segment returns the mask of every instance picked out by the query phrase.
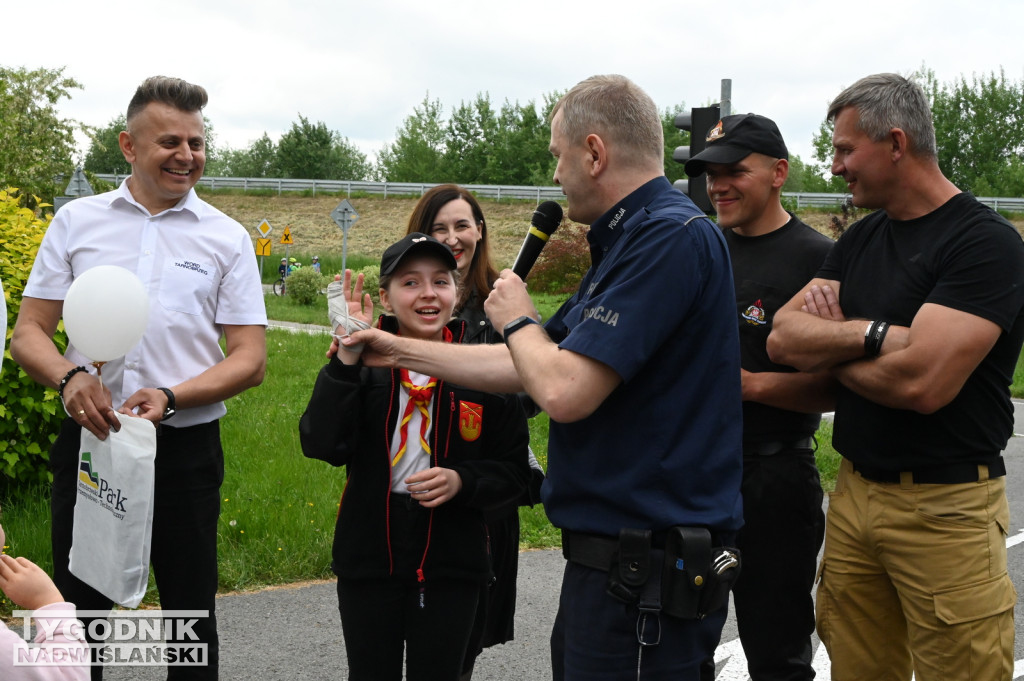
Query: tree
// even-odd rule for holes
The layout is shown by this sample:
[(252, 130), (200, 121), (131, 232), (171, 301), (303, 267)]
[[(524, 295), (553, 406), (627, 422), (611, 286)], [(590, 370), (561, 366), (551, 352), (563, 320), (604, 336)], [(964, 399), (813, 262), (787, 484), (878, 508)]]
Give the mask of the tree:
[(87, 171), (104, 174), (113, 173), (124, 175), (131, 173), (131, 168), (120, 149), (119, 142), (119, 133), (127, 128), (125, 114), (120, 114), (112, 120), (108, 125), (93, 132), (91, 143), (82, 167)]
[(527, 185), (532, 184), (550, 184), (553, 171), (553, 158), (549, 151), (550, 129), (546, 121), (538, 112), (533, 100), (522, 105), (506, 100), (498, 116), (497, 127), (499, 133), (491, 144), (483, 180), (488, 184)]
[(683, 101), (673, 107), (664, 109), (662, 116), (665, 155), (664, 160), (664, 172), (670, 183), (680, 179), (689, 179), (684, 170), (684, 164), (673, 160), (673, 154), (676, 148), (682, 146), (688, 146), (690, 142), (690, 133), (675, 127), (674, 122), (677, 115), (689, 111)]
[(207, 162), (206, 175), (226, 177), (276, 177), (280, 175), (277, 145), (269, 137), (265, 131), (263, 136), (252, 142), (247, 149), (234, 149), (227, 147), (220, 153), (214, 163)]
[(482, 184), (484, 180), (490, 148), (497, 135), (497, 122), (488, 94), (478, 94), (476, 100), (471, 103), (462, 102), (454, 111), (447, 125), (441, 164), (442, 171), (440, 175), (450, 181), (461, 184)]
[(83, 87), (76, 81), (63, 76), (63, 68), (54, 70), (40, 69), (29, 71), (24, 68), (12, 69), (0, 66), (0, 187), (7, 186), (21, 188), (21, 200), (27, 205), (35, 206), (34, 195), (49, 203), (57, 195), (61, 194), (74, 168), (73, 156), (75, 152), (74, 130), (84, 128), (78, 122), (59, 117), (56, 105), (61, 99), (70, 98), (70, 90)]
[(439, 100), (430, 101), (428, 92), (421, 105), (414, 108), (413, 114), (407, 117), (397, 132), (396, 140), (389, 145), (385, 144), (378, 156), (377, 175), (379, 179), (394, 182), (445, 182), (447, 178), (438, 176), (444, 151), (445, 129), (442, 112), (443, 108)]
[[(298, 178), (346, 180), (365, 180), (371, 171), (365, 155), (340, 134), (327, 128), (323, 121), (312, 124), (300, 113), (298, 122), (292, 124), (292, 128), (283, 135), (277, 146), (277, 167), (286, 178)], [(260, 151), (266, 153), (266, 142), (256, 141), (261, 144)]]
[(947, 177), (957, 186), (981, 196), (1021, 196), (1024, 191), (1024, 87), (1021, 83), (1007, 81), (1003, 70), (980, 76), (973, 74), (970, 83), (962, 76), (952, 83), (938, 84), (933, 72), (923, 68), (916, 74), (930, 97), (935, 128), (939, 166)]

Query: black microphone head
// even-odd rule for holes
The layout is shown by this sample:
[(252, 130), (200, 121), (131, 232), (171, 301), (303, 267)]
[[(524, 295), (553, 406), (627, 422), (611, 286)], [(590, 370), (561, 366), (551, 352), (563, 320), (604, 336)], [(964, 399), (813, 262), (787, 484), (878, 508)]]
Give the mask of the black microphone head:
[(535, 211), (531, 221), (531, 225), (549, 236), (557, 229), (562, 220), (563, 214), (563, 210), (559, 203), (550, 200), (541, 203)]

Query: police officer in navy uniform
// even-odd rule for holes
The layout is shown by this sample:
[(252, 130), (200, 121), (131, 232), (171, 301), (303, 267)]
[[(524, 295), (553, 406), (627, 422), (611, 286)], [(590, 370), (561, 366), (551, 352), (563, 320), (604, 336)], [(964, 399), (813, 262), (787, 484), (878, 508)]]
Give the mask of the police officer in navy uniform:
[[(550, 520), (563, 531), (563, 551), (568, 558), (552, 640), (554, 680), (698, 679), (701, 662), (714, 653), (726, 616), (726, 604), (705, 604), (708, 613), (668, 614), (670, 603), (658, 583), (670, 538), (685, 530), (708, 554), (687, 564), (703, 584), (712, 546), (728, 546), (741, 524), (741, 414), (738, 332), (733, 316), (734, 292), (727, 248), (720, 230), (664, 178), (661, 116), (649, 96), (623, 76), (594, 76), (573, 87), (552, 109), (550, 149), (557, 161), (554, 179), (567, 196), (569, 219), (587, 225), (592, 264), (579, 289), (543, 327), (520, 277), (505, 269), (484, 306), (495, 329), (502, 329), (505, 345), (445, 347), (369, 331), (357, 332), (343, 343), (367, 342), (362, 361), (392, 367), (395, 362), (472, 387), (508, 392), (525, 390), (550, 417), (548, 476), (541, 494)], [(736, 564), (733, 556), (718, 566), (727, 572)]]

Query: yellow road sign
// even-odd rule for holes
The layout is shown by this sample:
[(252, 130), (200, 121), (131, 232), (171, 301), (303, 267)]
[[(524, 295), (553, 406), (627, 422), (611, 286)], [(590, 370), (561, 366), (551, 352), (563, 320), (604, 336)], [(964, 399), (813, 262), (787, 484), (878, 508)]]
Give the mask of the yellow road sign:
[(290, 226), (286, 226), (280, 240), (280, 244), (289, 245), (293, 244), (293, 242), (290, 230)]
[(271, 239), (267, 238), (257, 238), (256, 254), (259, 256), (271, 256)]

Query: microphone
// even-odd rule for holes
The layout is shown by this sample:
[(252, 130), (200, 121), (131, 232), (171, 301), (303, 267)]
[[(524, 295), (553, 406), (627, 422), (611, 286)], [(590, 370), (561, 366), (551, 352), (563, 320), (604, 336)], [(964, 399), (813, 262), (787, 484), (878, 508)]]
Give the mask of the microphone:
[(556, 201), (545, 201), (539, 205), (533, 214), (530, 228), (512, 268), (515, 274), (524, 280), (550, 237), (561, 223), (563, 212), (562, 208)]

